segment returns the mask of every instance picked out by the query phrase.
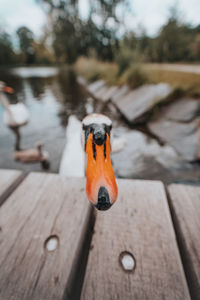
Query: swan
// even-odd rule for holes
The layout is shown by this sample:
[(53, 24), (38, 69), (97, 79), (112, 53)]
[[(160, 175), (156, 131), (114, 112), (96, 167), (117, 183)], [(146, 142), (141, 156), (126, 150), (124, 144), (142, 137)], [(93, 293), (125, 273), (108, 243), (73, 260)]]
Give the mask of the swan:
[(6, 86), (4, 82), (0, 81), (0, 101), (5, 109), (4, 115), (3, 116), (3, 120), (5, 125), (11, 128), (18, 128), (27, 124), (29, 120), (29, 113), (27, 109), (23, 103), (11, 104), (10, 105), (5, 94), (5, 92), (9, 93), (13, 93), (13, 89), (9, 87)]
[(66, 145), (63, 152), (61, 160), (59, 169), (59, 173), (61, 176), (70, 177), (84, 177), (85, 173), (85, 156), (81, 142), (81, 136), (82, 126), (80, 121), (74, 115), (70, 115), (68, 119), (68, 125), (66, 129)]
[(107, 116), (100, 114), (92, 114), (85, 117), (82, 122), (82, 142), (86, 156), (86, 191), (89, 201), (99, 210), (106, 210), (110, 208), (116, 200), (118, 194), (118, 190), (113, 169), (110, 155), (111, 153), (111, 136), (112, 122)]
[(6, 93), (13, 93), (13, 89), (10, 87), (6, 86), (4, 82), (0, 81), (0, 101), (5, 109), (5, 111), (3, 115), (3, 121), (5, 125), (11, 129), (14, 133), (16, 137), (15, 151), (16, 150), (20, 150), (20, 140), (21, 140), (19, 128), (27, 124), (29, 120), (29, 113), (24, 104), (22, 103), (13, 104), (9, 104), (8, 100), (5, 94)]
[(112, 145), (112, 151), (119, 151), (124, 147), (125, 143), (124, 138), (113, 139), (111, 135), (112, 121), (107, 116), (100, 114), (94, 114), (94, 113), (86, 116), (81, 123), (73, 114), (68, 118), (68, 125), (66, 131), (66, 140), (67, 140), (60, 163), (59, 174), (66, 177), (82, 177), (86, 176), (86, 192), (89, 200), (98, 210), (105, 210), (111, 207), (112, 204), (116, 201), (118, 192), (114, 173), (110, 157), (111, 151), (111, 143)]

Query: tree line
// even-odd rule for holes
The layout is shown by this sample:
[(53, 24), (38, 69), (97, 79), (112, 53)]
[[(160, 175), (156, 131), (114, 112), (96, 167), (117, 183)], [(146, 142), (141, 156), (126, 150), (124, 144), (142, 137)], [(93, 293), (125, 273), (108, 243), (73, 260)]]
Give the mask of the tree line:
[(177, 10), (172, 10), (167, 21), (162, 27), (156, 37), (149, 37), (144, 30), (139, 35), (132, 31), (127, 32), (121, 37), (119, 37), (119, 28), (123, 23), (123, 19), (120, 19), (117, 13), (119, 9), (125, 12), (129, 9), (128, 1), (120, 0), (94, 0), (90, 1), (90, 6), (87, 18), (83, 18), (80, 11), (79, 0), (37, 0), (38, 4), (42, 6), (47, 16), (47, 25), (40, 40), (36, 40), (32, 31), (28, 28), (24, 26), (17, 29), (16, 33), (18, 38), (19, 49), (13, 46), (13, 42), (11, 36), (4, 30), (0, 27), (0, 65), (25, 64), (45, 64), (62, 63), (72, 64), (81, 56), (92, 56), (104, 61), (117, 61), (122, 69), (118, 71), (123, 73), (123, 68), (132, 61), (157, 62), (200, 62), (200, 26), (193, 27), (180, 20)]

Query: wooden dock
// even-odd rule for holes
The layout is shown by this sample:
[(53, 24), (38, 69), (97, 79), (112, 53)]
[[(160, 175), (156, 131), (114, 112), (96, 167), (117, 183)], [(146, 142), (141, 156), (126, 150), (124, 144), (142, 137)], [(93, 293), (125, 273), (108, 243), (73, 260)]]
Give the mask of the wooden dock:
[(167, 190), (162, 183), (157, 181), (129, 180), (118, 180), (119, 192), (119, 198), (110, 210), (104, 212), (94, 211), (87, 199), (85, 193), (85, 179), (65, 178), (54, 174), (32, 173), (24, 178), (22, 173), (18, 171), (0, 170), (0, 300), (7, 300), (37, 300), (76, 299), (113, 300), (146, 299), (153, 300), (164, 299), (175, 300), (200, 299), (200, 187), (176, 184), (170, 185)]

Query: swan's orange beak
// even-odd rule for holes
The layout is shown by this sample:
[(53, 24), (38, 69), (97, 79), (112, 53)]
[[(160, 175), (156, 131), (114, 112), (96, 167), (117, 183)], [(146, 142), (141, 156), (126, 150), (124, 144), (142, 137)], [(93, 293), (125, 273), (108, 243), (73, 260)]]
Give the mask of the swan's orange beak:
[(14, 92), (13, 88), (9, 87), (10, 86), (6, 86), (2, 89), (4, 89), (4, 92), (11, 94)]
[(85, 146), (85, 150), (87, 157), (86, 176), (87, 180), (86, 187), (86, 192), (89, 200), (97, 209), (102, 210), (106, 210), (110, 208), (112, 204), (117, 200), (118, 191), (110, 156), (111, 149), (110, 140), (110, 136), (109, 132), (105, 130), (103, 126), (97, 124), (93, 124), (93, 128), (89, 129)]

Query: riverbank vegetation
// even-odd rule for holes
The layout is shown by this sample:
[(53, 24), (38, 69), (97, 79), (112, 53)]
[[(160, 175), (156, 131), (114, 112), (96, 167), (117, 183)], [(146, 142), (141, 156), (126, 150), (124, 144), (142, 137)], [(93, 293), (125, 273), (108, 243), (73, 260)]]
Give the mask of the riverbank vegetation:
[(200, 74), (196, 74), (191, 72), (186, 72), (179, 70), (179, 65), (177, 65), (177, 70), (168, 70), (164, 68), (160, 68), (159, 65), (155, 66), (153, 66), (150, 64), (145, 64), (144, 67), (146, 76), (147, 76), (149, 81), (153, 83), (165, 82), (170, 84), (171, 86), (185, 94), (199, 97), (200, 95)]
[(94, 58), (90, 58), (80, 57), (74, 66), (75, 71), (80, 75), (87, 79), (88, 82), (92, 82), (96, 80), (101, 79), (105, 80), (109, 85), (120, 85), (127, 84), (133, 88), (137, 87), (148, 82), (148, 78), (141, 64), (136, 63), (131, 64), (122, 70), (121, 69), (120, 65), (115, 62), (103, 62), (98, 60)]
[[(169, 16), (166, 22), (155, 37), (148, 36), (144, 28), (137, 32), (131, 31), (124, 27), (123, 17), (118, 14), (119, 9), (126, 14), (130, 13), (130, 8), (129, 1), (117, 0), (113, 1), (99, 0), (95, 0), (91, 2), (87, 17), (82, 16), (78, 0), (74, 1), (70, 0), (66, 1), (60, 0), (56, 1), (52, 0), (37, 0), (38, 5), (42, 7), (47, 17), (47, 23), (40, 38), (36, 38), (31, 30), (24, 26), (17, 29), (16, 34), (18, 42), (14, 41), (12, 36), (3, 28), (1, 22), (0, 35), (0, 64), (45, 64), (60, 63), (73, 64), (80, 56), (91, 57), (95, 57), (102, 61), (115, 61), (120, 65), (119, 72), (122, 73), (127, 66), (136, 61), (159, 63), (168, 62), (172, 63), (177, 62), (200, 62), (200, 25), (194, 27), (184, 22), (181, 18), (177, 6), (172, 7), (169, 11)], [(123, 34), (119, 33), (123, 28)]]
[(123, 72), (119, 72), (120, 68), (117, 63), (103, 62), (98, 60), (94, 58), (90, 58), (80, 57), (74, 66), (74, 68), (77, 74), (86, 78), (88, 82), (92, 82), (96, 80), (101, 79), (105, 80), (107, 84), (112, 85), (119, 85), (128, 84), (132, 88), (138, 87), (143, 84), (164, 82), (168, 83), (177, 90), (185, 94), (195, 96), (200, 96), (200, 88), (199, 84), (200, 80), (200, 74), (196, 74), (191, 72), (178, 71), (179, 65), (176, 65), (177, 71), (173, 70), (169, 70), (165, 69), (163, 65), (157, 64), (157, 65), (145, 63), (141, 63), (131, 64), (125, 68)]

